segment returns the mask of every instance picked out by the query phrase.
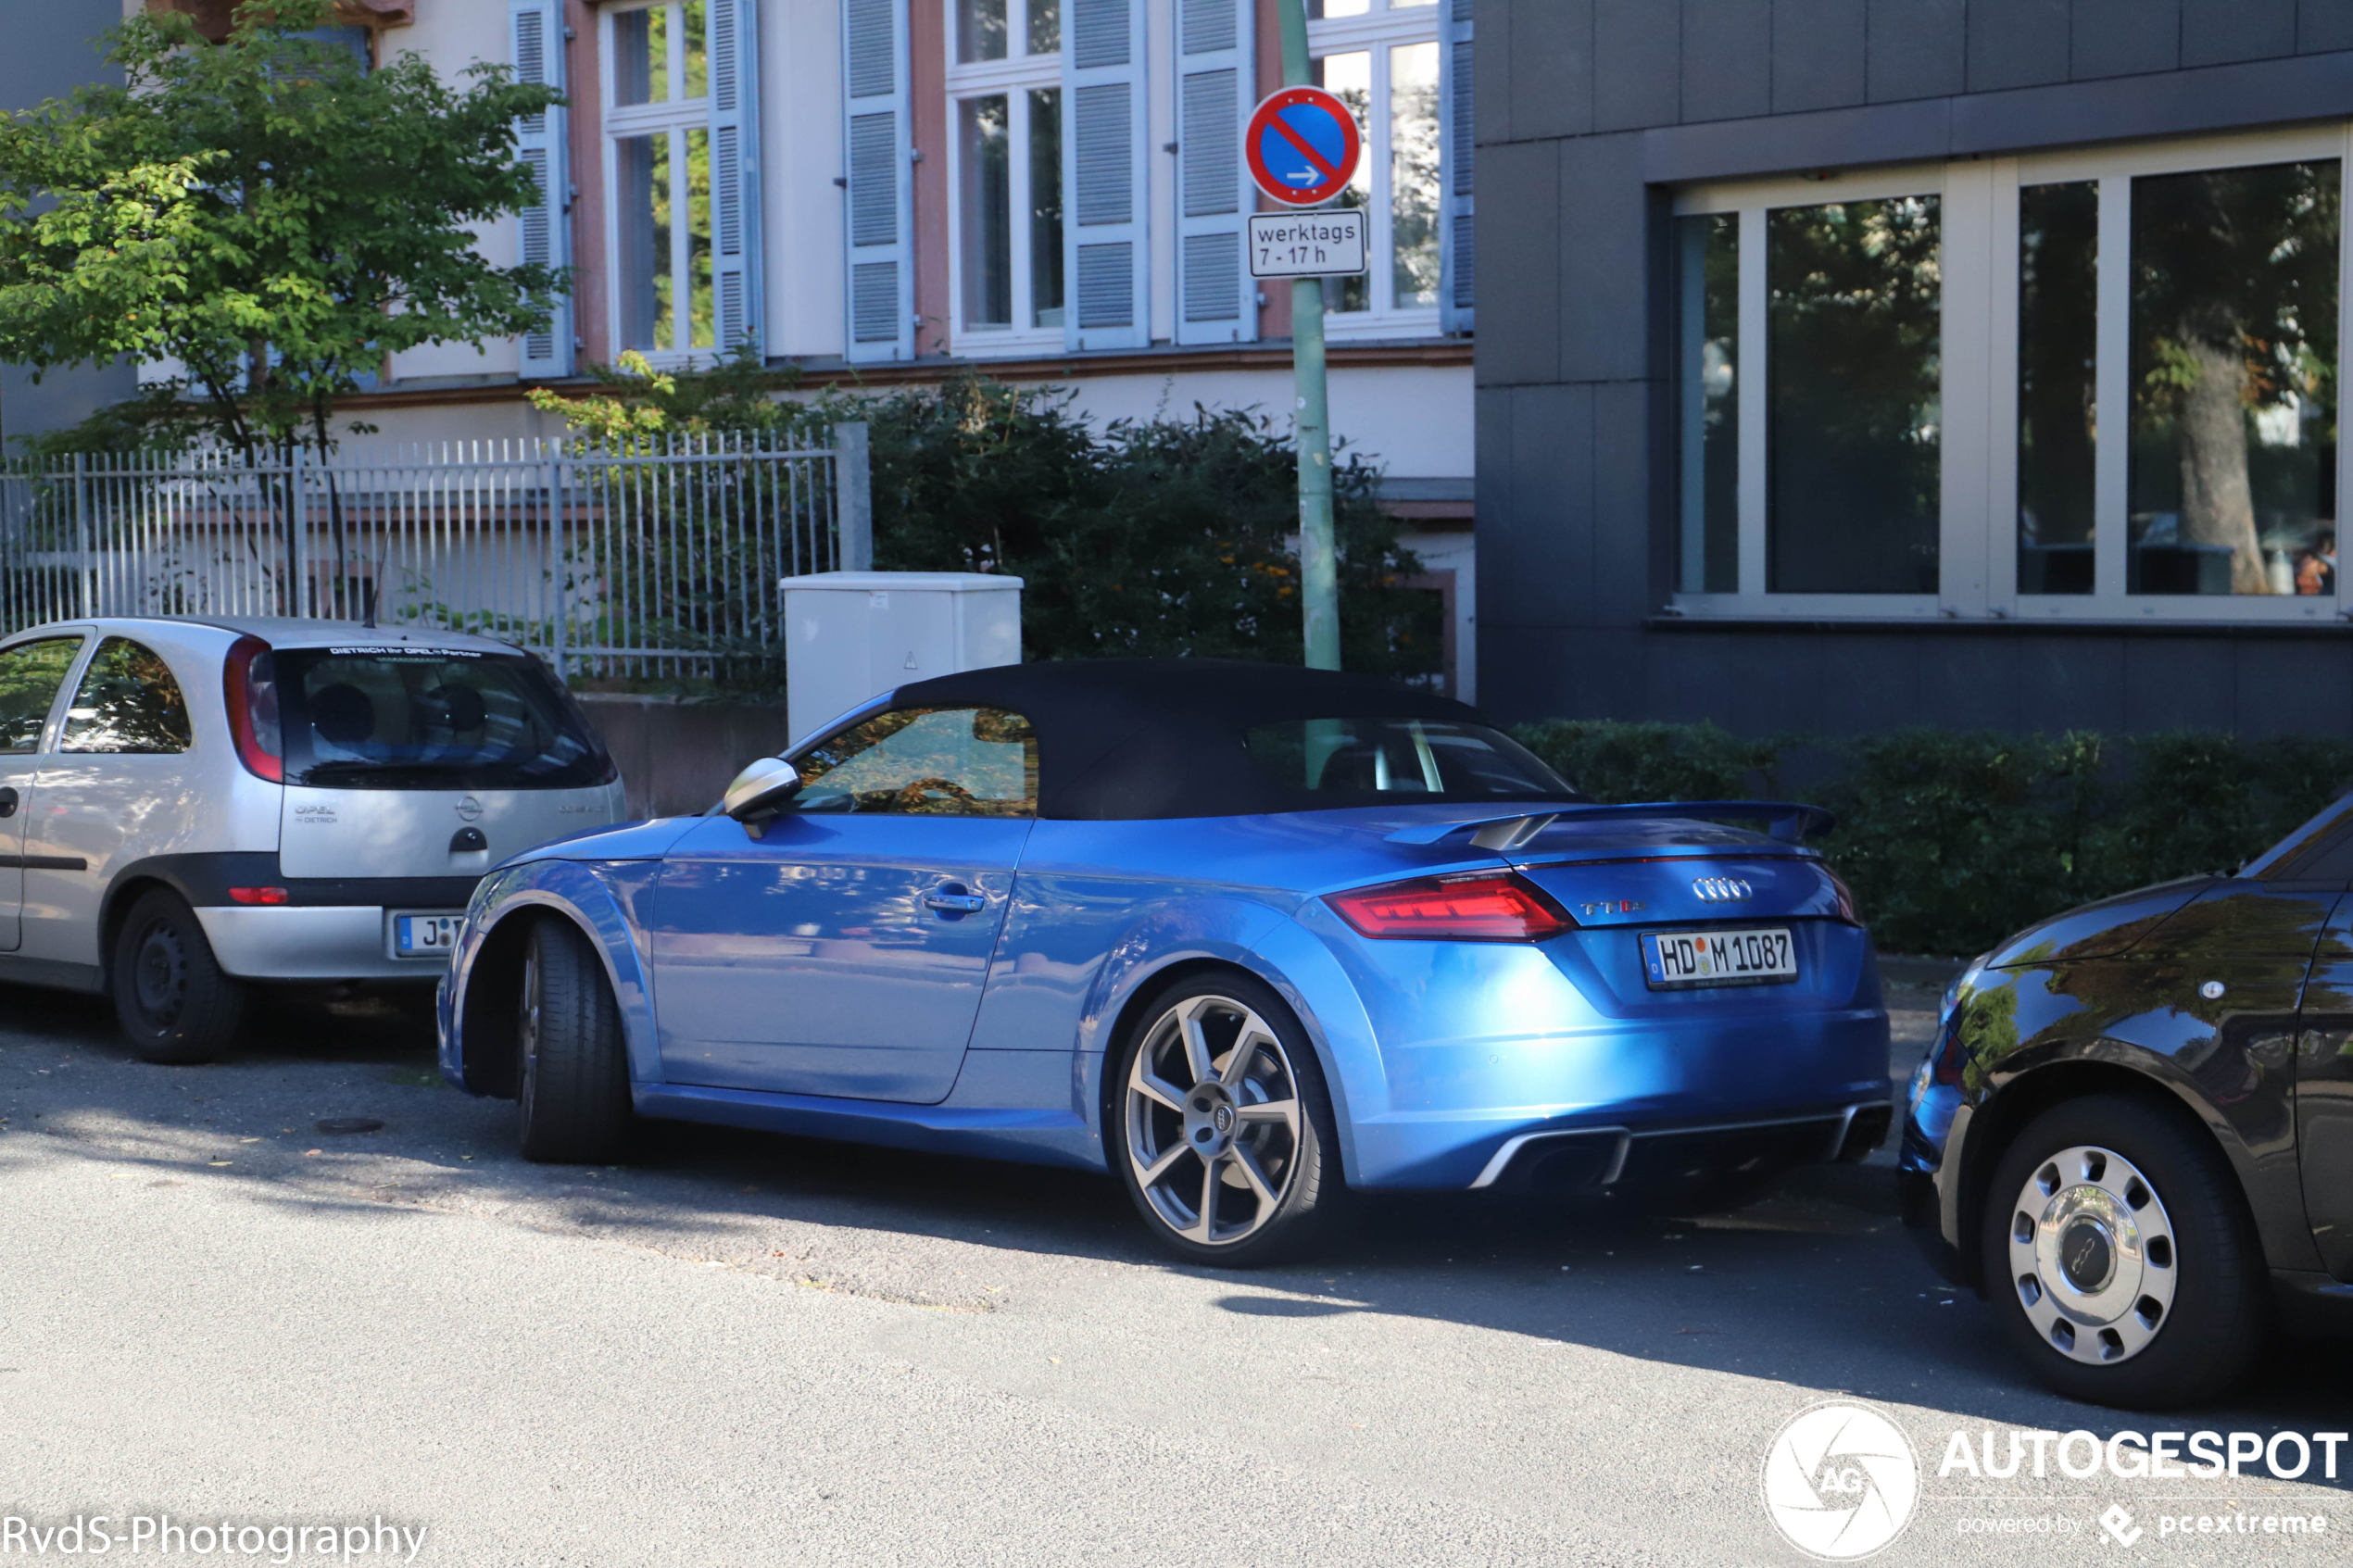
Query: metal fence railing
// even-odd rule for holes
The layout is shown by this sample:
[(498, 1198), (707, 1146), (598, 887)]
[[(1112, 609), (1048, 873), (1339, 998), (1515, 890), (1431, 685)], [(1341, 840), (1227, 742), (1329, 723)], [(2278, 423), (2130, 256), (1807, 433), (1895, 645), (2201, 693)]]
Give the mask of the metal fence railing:
[(656, 437), (620, 450), (560, 440), (454, 443), (248, 465), (220, 454), (82, 456), (0, 465), (0, 635), (48, 621), (100, 615), (298, 616), (473, 631), (538, 651), (567, 676), (780, 675), (785, 645), (782, 578), (815, 571), (867, 569), (872, 559), (866, 426), (843, 424), (830, 448), (786, 449), (746, 436)]

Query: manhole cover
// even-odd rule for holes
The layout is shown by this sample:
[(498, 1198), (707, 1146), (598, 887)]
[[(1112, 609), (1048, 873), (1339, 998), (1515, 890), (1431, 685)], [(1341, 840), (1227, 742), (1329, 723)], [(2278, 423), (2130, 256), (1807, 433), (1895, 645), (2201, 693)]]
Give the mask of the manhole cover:
[(382, 1120), (370, 1118), (332, 1118), (319, 1121), (314, 1123), (316, 1130), (321, 1134), (337, 1135), (365, 1134), (381, 1130), (384, 1124)]

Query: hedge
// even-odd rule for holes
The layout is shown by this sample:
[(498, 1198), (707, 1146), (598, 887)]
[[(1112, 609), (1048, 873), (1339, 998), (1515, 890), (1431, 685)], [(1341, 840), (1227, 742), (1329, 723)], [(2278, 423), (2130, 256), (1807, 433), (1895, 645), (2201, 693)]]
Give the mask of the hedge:
[(2172, 732), (2120, 739), (2078, 731), (2053, 737), (1910, 728), (1862, 739), (1738, 738), (1715, 726), (1554, 720), (1516, 728), (1516, 737), (1596, 799), (1612, 802), (1785, 796), (1784, 773), (1803, 771), (1816, 781), (1794, 794), (1837, 811), (1840, 823), (1820, 846), (1851, 886), (1882, 951), (1967, 956), (2030, 923), (2078, 903), (2171, 878), (2226, 871), (2270, 846), (2343, 791), (2353, 777), (2353, 742), (2305, 735), (2246, 741), (2219, 733)]

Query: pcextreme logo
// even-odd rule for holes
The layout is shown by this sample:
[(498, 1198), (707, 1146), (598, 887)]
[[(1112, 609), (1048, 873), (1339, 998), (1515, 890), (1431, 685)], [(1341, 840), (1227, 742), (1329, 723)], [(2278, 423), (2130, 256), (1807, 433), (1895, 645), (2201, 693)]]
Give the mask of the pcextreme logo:
[(1819, 1403), (1798, 1413), (1781, 1427), (1768, 1449), (1762, 1475), (1762, 1498), (1768, 1517), (1784, 1538), (1809, 1556), (1831, 1562), (1853, 1562), (1876, 1554), (1897, 1538), (1909, 1523), (1919, 1498), (1920, 1468), (1906, 1436), (1884, 1414), (1865, 1405), (1842, 1400)]

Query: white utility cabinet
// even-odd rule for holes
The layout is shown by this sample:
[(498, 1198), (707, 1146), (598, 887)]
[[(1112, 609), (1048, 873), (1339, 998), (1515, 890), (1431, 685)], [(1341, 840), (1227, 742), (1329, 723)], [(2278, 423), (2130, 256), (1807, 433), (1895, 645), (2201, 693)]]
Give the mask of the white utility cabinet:
[(904, 684), (958, 671), (1021, 662), (1021, 578), (991, 574), (842, 571), (788, 577), (780, 583), (785, 595), (787, 650), (787, 723), (794, 745), (874, 696)]

